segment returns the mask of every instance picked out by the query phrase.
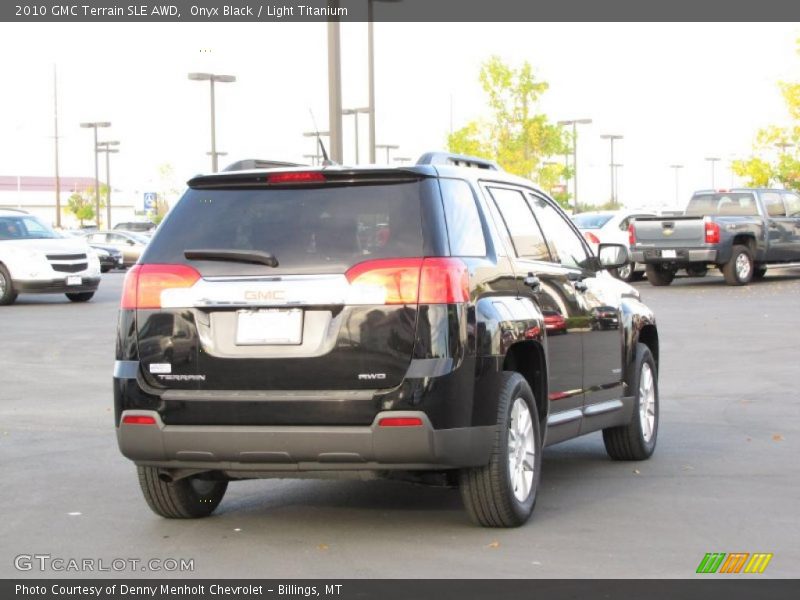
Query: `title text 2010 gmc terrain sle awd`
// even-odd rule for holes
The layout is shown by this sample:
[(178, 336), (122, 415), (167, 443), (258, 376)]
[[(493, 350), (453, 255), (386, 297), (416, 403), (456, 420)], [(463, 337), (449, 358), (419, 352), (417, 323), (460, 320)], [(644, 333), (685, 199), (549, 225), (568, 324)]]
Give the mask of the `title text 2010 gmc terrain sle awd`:
[(631, 287), (606, 273), (629, 262), (625, 246), (601, 245), (596, 258), (559, 206), (528, 182), (478, 159), (432, 152), (409, 168), (306, 167), (233, 171), (197, 177), (159, 229), (137, 265), (126, 276), (121, 304), (114, 376), (115, 417), (120, 451), (136, 463), (144, 497), (155, 513), (172, 518), (206, 517), (218, 506), (230, 481), (250, 478), (363, 473), (458, 485), (470, 516), (481, 525), (507, 527), (526, 522), (537, 498), (543, 447), (601, 429), (608, 454), (617, 460), (642, 460), (653, 454), (658, 430), (658, 337), (654, 316)]

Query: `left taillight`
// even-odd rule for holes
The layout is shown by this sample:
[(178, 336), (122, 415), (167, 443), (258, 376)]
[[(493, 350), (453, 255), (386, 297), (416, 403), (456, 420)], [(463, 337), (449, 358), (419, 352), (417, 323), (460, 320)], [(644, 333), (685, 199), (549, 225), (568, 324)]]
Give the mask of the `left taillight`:
[(161, 293), (165, 290), (192, 287), (201, 277), (200, 273), (190, 266), (184, 265), (158, 264), (149, 265), (133, 265), (126, 275), (123, 286), (121, 304), (121, 309), (156, 309), (161, 308)]
[(632, 247), (636, 245), (636, 237), (635, 228), (633, 223), (631, 223), (628, 227), (629, 246)]
[(599, 238), (593, 233), (588, 231), (584, 231), (583, 235), (587, 242), (591, 244), (597, 245), (601, 244)]
[(155, 418), (151, 416), (141, 415), (127, 415), (123, 417), (122, 422), (123, 424), (132, 425), (157, 425)]

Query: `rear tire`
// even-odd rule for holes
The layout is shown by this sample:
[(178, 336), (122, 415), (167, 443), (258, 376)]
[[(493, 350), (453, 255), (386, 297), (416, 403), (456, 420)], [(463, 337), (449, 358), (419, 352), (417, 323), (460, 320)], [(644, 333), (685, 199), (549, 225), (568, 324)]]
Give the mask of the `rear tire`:
[(754, 261), (750, 250), (747, 246), (741, 245), (733, 245), (731, 257), (729, 261), (723, 265), (722, 270), (725, 280), (728, 285), (745, 285), (752, 280), (754, 273)]
[(9, 305), (15, 302), (18, 295), (14, 288), (10, 274), (4, 265), (0, 264), (0, 305)]
[(646, 264), (646, 274), (649, 282), (654, 286), (667, 286), (671, 284), (675, 276), (675, 271), (668, 267), (664, 267), (658, 264)]
[(535, 505), (541, 469), (541, 431), (534, 396), (526, 380), (517, 372), (504, 372), (499, 375), (497, 390), (498, 402), (497, 425), (494, 444), (488, 464), (482, 467), (462, 469), (459, 474), (459, 484), (461, 495), (467, 511), (474, 522), (485, 527), (514, 527), (522, 525), (529, 519)]
[(145, 499), (148, 505), (153, 512), (165, 518), (199, 518), (206, 517), (212, 514), (223, 498), (228, 485), (228, 481), (215, 481), (198, 479), (197, 476), (184, 478), (170, 483), (160, 480), (157, 467), (137, 466), (139, 483)]
[(73, 302), (80, 303), (89, 301), (94, 295), (94, 292), (81, 292), (79, 293), (67, 293), (65, 294), (68, 299)]
[(632, 420), (626, 425), (604, 429), (603, 434), (604, 445), (609, 456), (615, 460), (645, 460), (653, 454), (656, 445), (659, 419), (659, 407), (657, 373), (655, 363), (649, 348), (645, 344), (637, 343), (633, 370), (628, 379), (628, 384), (635, 393)]

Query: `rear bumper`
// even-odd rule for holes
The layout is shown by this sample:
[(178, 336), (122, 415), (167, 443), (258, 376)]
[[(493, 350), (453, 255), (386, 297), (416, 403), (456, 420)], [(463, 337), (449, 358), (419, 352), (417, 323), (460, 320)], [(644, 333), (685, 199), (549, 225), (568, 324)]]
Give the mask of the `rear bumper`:
[(88, 277), (76, 274), (82, 278), (81, 284), (77, 285), (67, 285), (67, 280), (65, 276), (57, 279), (43, 280), (14, 280), (14, 286), (15, 290), (20, 293), (72, 293), (95, 292), (100, 284), (100, 277)]
[[(303, 471), (354, 470), (421, 470), (466, 467), (487, 464), (497, 428), (489, 426), (434, 430), (425, 413), (413, 411), (388, 411), (379, 413), (370, 426), (237, 426), (165, 425), (156, 411), (126, 410), (121, 416), (136, 415), (154, 417), (156, 425), (136, 425), (120, 423), (116, 431), (121, 453), (138, 464), (175, 469), (186, 468), (191, 469), (237, 471)], [(422, 426), (406, 427), (381, 427), (378, 422), (385, 417), (418, 417), (422, 422)]]
[[(634, 261), (638, 263), (652, 264), (671, 263), (679, 264), (698, 263), (718, 263), (718, 252), (716, 248), (678, 248), (676, 249), (648, 248), (646, 249), (634, 249), (631, 254)], [(675, 250), (676, 257), (662, 257), (662, 250)]]

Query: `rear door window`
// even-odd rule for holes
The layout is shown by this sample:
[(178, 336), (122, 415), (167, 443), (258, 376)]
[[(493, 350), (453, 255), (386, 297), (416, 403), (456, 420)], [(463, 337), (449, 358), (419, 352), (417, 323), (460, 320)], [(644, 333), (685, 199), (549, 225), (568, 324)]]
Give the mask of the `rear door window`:
[(797, 194), (791, 193), (785, 193), (784, 198), (786, 209), (787, 215), (791, 217), (800, 217), (800, 198)]
[(774, 192), (762, 192), (760, 195), (767, 213), (771, 217), (783, 217), (787, 215), (781, 194)]
[(440, 183), (445, 212), (451, 255), (455, 256), (476, 257), (484, 257), (486, 253), (486, 248), (481, 221), (472, 190), (467, 181), (451, 179), (441, 179)]
[(529, 193), (528, 197), (534, 213), (544, 232), (552, 256), (555, 261), (566, 267), (577, 268), (586, 268), (590, 254), (583, 242), (582, 238), (573, 228), (566, 217), (561, 215), (557, 210), (541, 197)]
[(509, 233), (518, 257), (544, 261), (550, 261), (551, 257), (541, 231), (522, 193), (517, 190), (493, 187), (489, 189)]
[[(269, 273), (342, 273), (355, 263), (378, 258), (423, 256), (420, 203), (425, 182), (374, 185), (326, 186), (311, 188), (271, 189), (190, 189), (162, 224), (143, 257), (144, 263), (187, 263), (183, 253), (189, 249), (210, 249), (256, 251), (272, 254), (280, 264)], [(262, 271), (263, 267), (237, 263), (209, 261), (190, 261), (194, 265), (203, 264), (202, 272), (220, 273)]]

